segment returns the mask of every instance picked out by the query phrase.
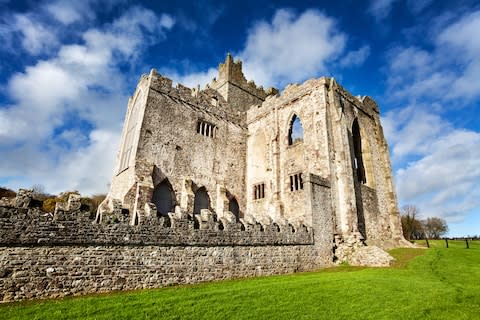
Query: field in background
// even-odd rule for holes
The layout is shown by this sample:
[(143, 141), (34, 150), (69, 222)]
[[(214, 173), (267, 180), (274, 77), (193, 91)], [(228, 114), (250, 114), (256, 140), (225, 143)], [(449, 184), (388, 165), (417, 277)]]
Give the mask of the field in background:
[(398, 260), (393, 268), (364, 268), (344, 266), (308, 273), (209, 283), (197, 285), (172, 287), (160, 289), (43, 301), (29, 302), (0, 305), (0, 319), (450, 319), (480, 319), (480, 241), (466, 249), (454, 241), (448, 250), (438, 241), (431, 241), (432, 249), (396, 249), (391, 252)]

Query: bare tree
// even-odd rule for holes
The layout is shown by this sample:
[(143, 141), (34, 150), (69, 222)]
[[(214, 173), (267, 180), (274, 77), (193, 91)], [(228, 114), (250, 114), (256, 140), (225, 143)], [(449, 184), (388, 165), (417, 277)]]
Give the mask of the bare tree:
[(402, 208), (401, 215), (401, 220), (404, 238), (408, 240), (419, 239), (423, 237), (424, 233), (423, 226), (420, 220), (417, 218), (419, 211), (417, 207), (413, 205), (406, 205)]
[(49, 197), (49, 196), (45, 191), (45, 187), (41, 184), (34, 184), (31, 188), (33, 192), (33, 195), (34, 199), (38, 200), (43, 201)]
[(445, 220), (437, 217), (431, 217), (429, 218), (428, 218), (423, 222), (425, 230), (426, 236), (429, 238), (437, 239), (448, 232), (448, 226)]

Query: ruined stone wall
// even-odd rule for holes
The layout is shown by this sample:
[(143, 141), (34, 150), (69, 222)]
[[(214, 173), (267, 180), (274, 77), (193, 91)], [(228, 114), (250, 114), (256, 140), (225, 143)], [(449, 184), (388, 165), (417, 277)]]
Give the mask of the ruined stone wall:
[(34, 298), (57, 297), (75, 294), (162, 287), (166, 285), (296, 272), (316, 269), (333, 263), (330, 256), (319, 257), (318, 248), (314, 245), (313, 231), (303, 226), (250, 224), (218, 219), (204, 209), (201, 215), (172, 214), (168, 217), (152, 217), (142, 225), (130, 226), (126, 221), (106, 224), (94, 224), (90, 213), (72, 209), (70, 204), (64, 207), (67, 211), (57, 209), (53, 217), (35, 208), (0, 207), (0, 301), (4, 302)]
[[(364, 228), (364, 237), (371, 243), (379, 244), (388, 242), (394, 238), (398, 241), (402, 238), (393, 234), (393, 230), (401, 229), (391, 176), (391, 170), (387, 146), (380, 122), (378, 105), (368, 97), (355, 97), (333, 81), (330, 87), (330, 99), (332, 130), (336, 136), (333, 147), (336, 157), (340, 156), (343, 161), (334, 163), (333, 167), (336, 175), (340, 179), (335, 182), (341, 189), (336, 193), (340, 223), (343, 227), (339, 230), (358, 230)], [(352, 126), (354, 121), (358, 121), (361, 137), (363, 164), (365, 169), (366, 183), (359, 182), (353, 168), (354, 155), (353, 148)], [(351, 155), (343, 157), (342, 153)]]
[[(247, 200), (247, 211), (260, 215), (269, 216), (274, 219), (282, 218), (294, 221), (301, 221), (311, 225), (312, 216), (305, 213), (309, 211), (305, 190), (298, 190), (292, 191), (290, 187), (290, 176), (301, 173), (304, 178), (309, 174), (314, 174), (329, 179), (330, 173), (328, 159), (327, 122), (324, 92), (325, 78), (317, 80), (311, 80), (301, 85), (292, 85), (286, 88), (280, 96), (269, 96), (263, 104), (252, 108), (247, 113), (247, 121), (249, 134), (247, 144), (247, 194), (252, 194), (252, 188), (260, 181), (265, 181), (266, 187), (266, 197), (262, 200)], [(289, 145), (288, 136), (293, 115), (300, 119), (303, 130), (303, 141)], [(261, 159), (258, 159), (260, 137), (265, 137), (266, 145), (262, 151), (266, 164), (262, 166)]]
[(109, 196), (116, 199), (122, 199), (135, 183), (135, 158), (139, 140), (141, 124), (145, 107), (146, 99), (148, 95), (149, 79), (148, 75), (142, 75), (133, 96), (129, 100), (123, 128), (113, 176), (112, 181), (110, 185)]
[(6, 302), (27, 299), (54, 297), (120, 290), (155, 288), (176, 284), (189, 284), (206, 281), (289, 273), (318, 269), (314, 250), (312, 246), (226, 246), (218, 247), (144, 246), (140, 247), (130, 246), (87, 246), (23, 247), (0, 247), (0, 301)]
[[(212, 90), (196, 92), (180, 85), (174, 88), (160, 76), (152, 75), (151, 83), (141, 129), (139, 146), (137, 152), (137, 168), (140, 161), (151, 164), (150, 171), (137, 175), (146, 179), (153, 175), (153, 179), (148, 187), (152, 188), (164, 178), (168, 179), (172, 186), (176, 195), (176, 203), (189, 212), (194, 204), (190, 200), (183, 204), (181, 200), (187, 195), (195, 192), (197, 188), (205, 187), (209, 195), (211, 208), (220, 215), (229, 208), (224, 203), (228, 204), (227, 193), (236, 199), (240, 207), (240, 211), (244, 212), (246, 207), (244, 189), (246, 154), (246, 130), (242, 124), (244, 121), (240, 114), (235, 112), (222, 98)], [(196, 132), (199, 121), (210, 124), (215, 128), (213, 134), (207, 135)]]

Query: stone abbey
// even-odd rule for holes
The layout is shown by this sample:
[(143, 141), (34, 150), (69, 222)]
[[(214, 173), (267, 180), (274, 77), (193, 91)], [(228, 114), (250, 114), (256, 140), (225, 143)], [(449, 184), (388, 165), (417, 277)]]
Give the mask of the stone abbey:
[(353, 265), (388, 266), (393, 258), (383, 250), (408, 244), (403, 238), (392, 178), (388, 149), (380, 122), (378, 106), (370, 97), (354, 97), (331, 78), (325, 77), (286, 87), (281, 94), (274, 88), (265, 90), (246, 80), (242, 72), (242, 63), (229, 56), (219, 67), (219, 75), (203, 90), (176, 85), (153, 70), (142, 76), (128, 105), (115, 171), (107, 198), (95, 213), (82, 206), (79, 195), (70, 195), (67, 203), (57, 203), (54, 214), (45, 213), (33, 199), (32, 190), (20, 190), (13, 199), (0, 202), (0, 302), (110, 291), (160, 287), (175, 284), (314, 270), (346, 261)]
[(179, 84), (172, 88), (172, 81), (160, 75), (154, 70), (142, 77), (128, 105), (115, 171), (108, 197), (110, 201), (119, 200), (130, 213), (130, 224), (140, 224), (150, 214), (164, 215), (183, 212), (195, 215), (206, 209), (220, 219), (283, 225), (306, 225), (314, 230), (327, 248), (344, 241), (363, 241), (383, 247), (394, 245), (403, 239), (393, 182), (388, 150), (380, 122), (378, 106), (370, 97), (354, 97), (331, 78), (309, 80), (300, 85), (289, 85), (280, 95), (274, 87), (266, 90), (246, 80), (242, 72), (242, 63), (227, 55), (226, 61), (219, 66), (218, 75), (204, 90), (187, 88)]

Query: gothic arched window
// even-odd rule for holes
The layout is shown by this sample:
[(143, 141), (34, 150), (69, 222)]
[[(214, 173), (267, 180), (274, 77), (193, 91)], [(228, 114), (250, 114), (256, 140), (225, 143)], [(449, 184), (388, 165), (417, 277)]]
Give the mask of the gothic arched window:
[(303, 128), (300, 119), (297, 115), (294, 114), (291, 120), (289, 125), (288, 140), (288, 144), (291, 145), (297, 142), (299, 142), (303, 141)]
[(356, 118), (353, 123), (352, 129), (352, 133), (354, 152), (354, 161), (353, 165), (356, 172), (357, 179), (359, 183), (366, 184), (366, 177), (362, 154), (362, 144), (359, 125)]
[(199, 214), (201, 209), (209, 209), (210, 205), (210, 199), (206, 190), (205, 187), (201, 187), (195, 192), (194, 205), (194, 214)]

